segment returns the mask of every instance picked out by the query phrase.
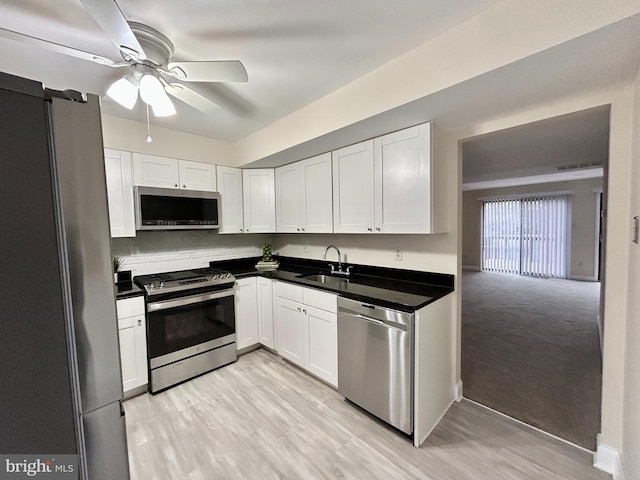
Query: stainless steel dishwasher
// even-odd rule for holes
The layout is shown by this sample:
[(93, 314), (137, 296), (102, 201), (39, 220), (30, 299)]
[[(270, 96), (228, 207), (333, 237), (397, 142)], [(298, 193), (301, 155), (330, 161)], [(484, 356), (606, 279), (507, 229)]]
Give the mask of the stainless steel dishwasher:
[(338, 297), (338, 391), (347, 399), (369, 412), (407, 434), (413, 434), (413, 374), (414, 314), (398, 311)]

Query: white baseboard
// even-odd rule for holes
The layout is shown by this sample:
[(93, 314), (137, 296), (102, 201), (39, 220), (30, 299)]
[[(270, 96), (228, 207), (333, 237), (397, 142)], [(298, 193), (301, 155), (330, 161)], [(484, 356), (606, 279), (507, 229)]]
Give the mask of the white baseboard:
[(594, 467), (599, 469), (612, 475), (614, 480), (624, 480), (624, 473), (621, 453), (615, 448), (601, 443), (599, 433), (597, 441), (597, 450), (594, 455)]
[(595, 282), (596, 282), (597, 278), (593, 276), (572, 275), (569, 276), (569, 277), (570, 280), (582, 281)]
[(456, 402), (460, 402), (462, 400), (463, 396), (463, 385), (462, 380), (458, 380), (455, 385), (454, 396), (454, 398)]
[(462, 265), (462, 270), (479, 271), (481, 271), (480, 267), (476, 266), (464, 265)]

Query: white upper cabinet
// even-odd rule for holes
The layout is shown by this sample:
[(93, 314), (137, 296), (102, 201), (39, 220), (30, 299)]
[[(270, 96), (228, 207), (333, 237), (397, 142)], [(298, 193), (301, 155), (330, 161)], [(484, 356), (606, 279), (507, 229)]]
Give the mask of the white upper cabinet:
[(127, 152), (109, 149), (105, 149), (105, 169), (110, 223), (111, 237), (135, 237), (136, 233), (135, 228), (134, 202), (133, 191), (133, 176), (131, 158), (131, 153)]
[(438, 233), (446, 231), (446, 165), (434, 163), (433, 153), (432, 123), (425, 123), (333, 152), (334, 182), (334, 232), (339, 233)]
[(244, 221), (244, 230), (248, 233), (272, 233), (276, 231), (275, 212), (275, 192), (274, 169), (246, 169), (242, 171), (243, 179), (243, 199)]
[(280, 233), (300, 232), (311, 233), (329, 233), (333, 232), (332, 209), (332, 179), (331, 154), (327, 153), (275, 169), (276, 193), (277, 230)]
[(184, 189), (207, 191), (217, 191), (216, 172), (216, 165), (183, 160), (179, 160), (179, 173), (180, 187)]
[(179, 178), (179, 173), (178, 160), (176, 159), (137, 153), (133, 153), (134, 167), (135, 184), (139, 185), (170, 188), (179, 188), (180, 183)]
[(277, 220), (277, 232), (282, 233), (299, 232), (302, 224), (302, 205), (301, 203), (303, 184), (301, 176), (301, 170), (297, 162), (275, 169), (276, 206)]
[(431, 124), (423, 124), (374, 139), (375, 191), (375, 231), (386, 233), (432, 233), (431, 228)]
[(302, 173), (303, 190), (302, 193), (303, 216), (302, 231), (309, 233), (329, 233), (333, 232), (332, 190), (332, 161), (330, 152), (300, 162), (300, 166)]
[(135, 184), (140, 185), (167, 188), (175, 188), (206, 191), (217, 191), (216, 176), (216, 165), (204, 163), (137, 153), (133, 153)]
[(332, 152), (333, 166), (333, 220), (335, 233), (366, 233), (374, 231), (374, 163), (373, 140), (369, 140), (364, 142), (346, 147)]
[(217, 166), (217, 189), (221, 196), (221, 225), (218, 233), (240, 233), (244, 232), (243, 209), (243, 186), (242, 169), (224, 166)]

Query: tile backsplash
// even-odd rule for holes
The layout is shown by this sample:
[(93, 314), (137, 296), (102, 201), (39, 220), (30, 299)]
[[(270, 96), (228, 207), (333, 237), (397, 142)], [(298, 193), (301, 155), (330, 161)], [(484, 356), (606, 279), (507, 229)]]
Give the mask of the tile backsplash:
[(262, 244), (274, 241), (271, 234), (220, 234), (212, 230), (204, 231), (156, 231), (138, 232), (138, 236), (134, 238), (115, 238), (111, 240), (112, 255), (124, 258), (124, 262), (120, 270), (132, 270), (132, 276), (193, 268), (199, 268), (208, 266), (210, 261), (257, 256), (262, 255)]

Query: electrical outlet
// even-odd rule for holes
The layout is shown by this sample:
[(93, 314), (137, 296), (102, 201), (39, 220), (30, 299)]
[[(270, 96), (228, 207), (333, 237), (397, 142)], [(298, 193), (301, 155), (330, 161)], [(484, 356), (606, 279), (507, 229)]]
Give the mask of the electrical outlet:
[(394, 260), (399, 261), (403, 260), (402, 259), (402, 251), (400, 248), (396, 248), (395, 251), (395, 255)]
[(302, 251), (304, 252), (308, 252), (309, 250), (309, 245), (307, 243), (303, 243), (302, 247)]

